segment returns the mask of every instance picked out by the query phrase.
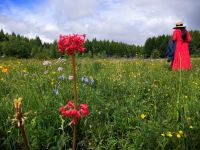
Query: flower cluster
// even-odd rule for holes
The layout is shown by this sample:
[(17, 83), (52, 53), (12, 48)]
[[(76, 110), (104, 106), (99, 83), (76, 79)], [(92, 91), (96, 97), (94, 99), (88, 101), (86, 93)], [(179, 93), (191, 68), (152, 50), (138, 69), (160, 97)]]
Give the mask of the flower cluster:
[(83, 84), (87, 84), (94, 85), (95, 83), (95, 79), (94, 81), (93, 77), (89, 76), (91, 77), (83, 76), (82, 75), (81, 82), (82, 80)]
[(19, 127), (23, 126), (26, 119), (26, 118), (22, 113), (21, 111), (22, 107), (22, 99), (20, 96), (18, 99), (14, 99), (14, 106), (16, 110), (16, 112), (12, 120), (13, 125), (14, 124), (17, 124), (18, 128)]
[(1, 69), (3, 73), (7, 73), (8, 72), (8, 68), (1, 66), (0, 65), (0, 69)]
[(81, 53), (85, 51), (84, 45), (85, 39), (85, 34), (81, 35), (82, 34), (74, 34), (72, 35), (60, 35), (60, 37), (58, 41), (58, 47), (60, 52), (64, 54), (73, 55), (75, 50), (76, 50)]
[(60, 111), (61, 115), (64, 117), (68, 117), (72, 118), (72, 120), (69, 124), (69, 125), (74, 124), (75, 126), (78, 122), (78, 119), (80, 119), (85, 116), (89, 114), (89, 112), (88, 105), (86, 104), (80, 104), (77, 108), (76, 110), (74, 103), (73, 103), (71, 99), (66, 105), (61, 107), (59, 111)]

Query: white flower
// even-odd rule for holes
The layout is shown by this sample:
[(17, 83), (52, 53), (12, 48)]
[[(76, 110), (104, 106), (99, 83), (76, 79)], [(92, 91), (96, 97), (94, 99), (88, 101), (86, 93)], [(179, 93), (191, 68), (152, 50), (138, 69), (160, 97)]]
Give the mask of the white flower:
[(47, 69), (44, 73), (45, 75), (49, 73), (49, 71)]
[(58, 89), (54, 89), (53, 91), (57, 96), (58, 94)]
[(58, 71), (60, 72), (64, 70), (64, 68), (62, 67), (58, 67)]
[(43, 61), (43, 66), (50, 66), (52, 63), (50, 61), (46, 60), (47, 61)]
[(68, 78), (69, 80), (73, 80), (74, 78), (71, 74)]

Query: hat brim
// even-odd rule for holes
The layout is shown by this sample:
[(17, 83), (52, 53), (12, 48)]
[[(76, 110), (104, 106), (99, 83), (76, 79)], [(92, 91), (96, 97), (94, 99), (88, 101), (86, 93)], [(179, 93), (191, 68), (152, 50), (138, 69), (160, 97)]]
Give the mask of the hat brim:
[(182, 28), (185, 28), (187, 26), (177, 26), (172, 29)]

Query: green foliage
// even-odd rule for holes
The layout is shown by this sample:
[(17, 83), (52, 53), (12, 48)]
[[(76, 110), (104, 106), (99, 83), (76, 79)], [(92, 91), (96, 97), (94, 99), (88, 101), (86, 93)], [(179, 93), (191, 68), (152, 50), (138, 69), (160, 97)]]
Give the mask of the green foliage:
[[(85, 43), (86, 53), (80, 55), (78, 56), (85, 57), (97, 57), (102, 58), (109, 57), (120, 58), (118, 57), (131, 58), (135, 58), (133, 57), (142, 58), (147, 58), (152, 57), (152, 54), (155, 49), (159, 51), (159, 57), (164, 58), (166, 57), (167, 46), (169, 39), (172, 37), (168, 35), (161, 35), (156, 37), (149, 37), (145, 42), (144, 46), (142, 46), (120, 42), (105, 40), (98, 40), (95, 38), (91, 40), (87, 39)], [(14, 33), (10, 34), (4, 33), (2, 29), (0, 32), (0, 56), (4, 56), (22, 58), (38, 58), (42, 59), (47, 58), (58, 58), (62, 56), (58, 51), (57, 42), (55, 41), (52, 43), (42, 43), (41, 39), (37, 36), (33, 39), (29, 39)], [(189, 46), (190, 54), (195, 57), (200, 56), (200, 32), (196, 30), (194, 31), (190, 31), (192, 37), (192, 41)]]
[(156, 49), (154, 49), (151, 55), (151, 58), (159, 58), (160, 56), (160, 51)]

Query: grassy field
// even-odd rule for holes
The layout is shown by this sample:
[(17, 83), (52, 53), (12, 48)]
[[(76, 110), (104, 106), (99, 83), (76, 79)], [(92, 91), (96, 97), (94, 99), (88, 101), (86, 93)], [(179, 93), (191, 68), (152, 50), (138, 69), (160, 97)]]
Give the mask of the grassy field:
[[(192, 59), (193, 70), (186, 72), (187, 71), (172, 72), (169, 68), (169, 64), (164, 60), (144, 60), (110, 59), (85, 59), (76, 59), (77, 68), (78, 88), (78, 102), (89, 104), (90, 114), (79, 121), (78, 130), (78, 149), (95, 149), (99, 150), (103, 149), (112, 150), (118, 149), (131, 150), (149, 149), (153, 150), (158, 149), (165, 149), (170, 150), (174, 149), (187, 150), (195, 150), (200, 149), (200, 59)], [(49, 60), (53, 63), (49, 66), (43, 66), (43, 61), (37, 60), (6, 60), (0, 60), (0, 149), (20, 149), (24, 146), (19, 129), (11, 121), (15, 112), (13, 101), (14, 98), (22, 97), (22, 111), (26, 113), (25, 128), (29, 143), (31, 149), (67, 149), (71, 147), (72, 128), (68, 124), (70, 120), (61, 117), (59, 113), (60, 106), (65, 105), (68, 100), (73, 99), (73, 85), (72, 81), (68, 80), (68, 76), (72, 74), (71, 65), (71, 58), (65, 61), (57, 60)], [(90, 79), (94, 79), (94, 84), (83, 83), (81, 79), (84, 75)], [(64, 70), (57, 71), (59, 67), (63, 67)]]

